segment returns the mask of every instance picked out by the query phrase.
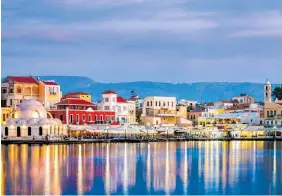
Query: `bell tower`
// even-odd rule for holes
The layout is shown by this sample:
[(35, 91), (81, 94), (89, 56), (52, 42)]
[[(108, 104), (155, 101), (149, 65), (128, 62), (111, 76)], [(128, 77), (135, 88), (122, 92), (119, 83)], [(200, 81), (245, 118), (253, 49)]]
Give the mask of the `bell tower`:
[(267, 79), (266, 84), (264, 86), (264, 102), (272, 102), (272, 89), (270, 81)]

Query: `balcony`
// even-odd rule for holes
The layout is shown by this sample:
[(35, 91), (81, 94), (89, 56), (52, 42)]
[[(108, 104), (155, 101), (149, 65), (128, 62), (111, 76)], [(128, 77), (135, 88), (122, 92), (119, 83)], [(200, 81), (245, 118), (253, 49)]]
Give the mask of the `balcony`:
[(58, 93), (56, 92), (49, 92), (49, 95), (56, 95)]
[(273, 115), (270, 115), (265, 118), (269, 120), (282, 119), (282, 115), (280, 114), (276, 115), (277, 116)]

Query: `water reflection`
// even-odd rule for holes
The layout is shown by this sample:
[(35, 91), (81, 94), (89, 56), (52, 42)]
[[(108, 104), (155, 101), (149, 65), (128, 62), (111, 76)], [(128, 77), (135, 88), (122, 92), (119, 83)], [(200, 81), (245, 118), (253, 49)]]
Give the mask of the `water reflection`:
[(282, 142), (245, 141), (217, 142), (213, 141), (209, 142), (192, 141), (190, 142), (177, 142), (141, 144), (111, 144), (107, 143), (103, 144), (52, 145), (33, 146), (23, 145), (2, 145), (1, 167), (2, 194), (44, 194), (48, 195), (69, 194), (174, 194), (282, 194)]

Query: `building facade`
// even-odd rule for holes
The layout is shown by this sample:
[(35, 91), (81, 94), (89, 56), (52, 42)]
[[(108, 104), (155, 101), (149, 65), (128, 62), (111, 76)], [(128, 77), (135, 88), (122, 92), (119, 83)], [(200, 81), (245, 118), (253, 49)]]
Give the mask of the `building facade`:
[(30, 139), (33, 137), (44, 137), (48, 135), (53, 136), (58, 136), (67, 135), (67, 126), (62, 123), (59, 119), (54, 118), (49, 114), (44, 106), (39, 102), (33, 99), (23, 100), (16, 108), (13, 112), (13, 116), (9, 116), (5, 125), (2, 125), (1, 132), (2, 136), (9, 137), (24, 137)]
[(250, 96), (246, 94), (240, 94), (240, 96), (236, 96), (232, 98), (232, 101), (236, 102), (235, 101), (239, 104), (252, 104), (256, 101), (254, 101), (254, 97)]
[[(135, 124), (136, 122), (136, 118), (133, 118), (133, 115), (135, 114), (131, 114), (133, 112), (133, 105), (132, 103), (127, 101), (116, 93), (113, 91), (109, 90), (102, 93), (102, 101), (98, 106), (98, 107), (100, 110), (109, 111), (115, 112), (116, 118), (116, 122), (119, 122), (120, 124), (131, 123)], [(130, 108), (131, 106), (131, 113), (130, 112), (129, 106)], [(129, 119), (130, 117), (130, 121)]]
[(71, 99), (71, 98), (75, 99), (79, 99), (84, 100), (90, 102), (91, 102), (92, 99), (90, 94), (89, 93), (81, 92), (70, 92), (72, 93), (68, 93), (64, 95), (63, 95), (62, 99)]
[(144, 98), (143, 106), (141, 119), (144, 124), (148, 124), (155, 125), (162, 124), (175, 125), (176, 123), (176, 97), (166, 97), (154, 96), (152, 97), (148, 97)]
[(61, 120), (63, 123), (68, 124), (78, 125), (97, 124), (110, 124), (115, 122), (115, 112), (111, 111), (109, 111), (97, 110), (97, 106), (94, 104), (90, 102), (80, 99), (75, 99), (71, 98), (73, 99), (64, 99), (60, 102), (56, 104), (57, 109), (48, 111), (52, 114), (53, 118), (57, 118)]
[(60, 85), (59, 85), (54, 81), (40, 81), (39, 79), (39, 96), (38, 100), (47, 108), (50, 109), (54, 109), (56, 108), (55, 104), (59, 102), (61, 99), (61, 94)]
[(16, 108), (23, 100), (27, 100), (31, 99), (36, 100), (43, 104), (47, 109), (53, 108), (55, 103), (60, 101), (61, 97), (60, 85), (59, 85), (53, 81), (43, 81), (38, 78), (38, 80), (30, 76), (28, 77), (23, 77), (9, 76), (4, 79), (1, 85), (1, 107), (9, 107)]

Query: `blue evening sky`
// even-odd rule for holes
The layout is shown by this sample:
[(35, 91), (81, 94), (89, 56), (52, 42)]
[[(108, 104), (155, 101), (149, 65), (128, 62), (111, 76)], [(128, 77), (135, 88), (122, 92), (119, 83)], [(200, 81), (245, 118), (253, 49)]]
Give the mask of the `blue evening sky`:
[(282, 0), (2, 0), (2, 76), (11, 75), (76, 75), (87, 76), (97, 81), (106, 82), (136, 81), (143, 80), (169, 82), (224, 81), (235, 82), (264, 82), (267, 77), (274, 83), (282, 83)]

